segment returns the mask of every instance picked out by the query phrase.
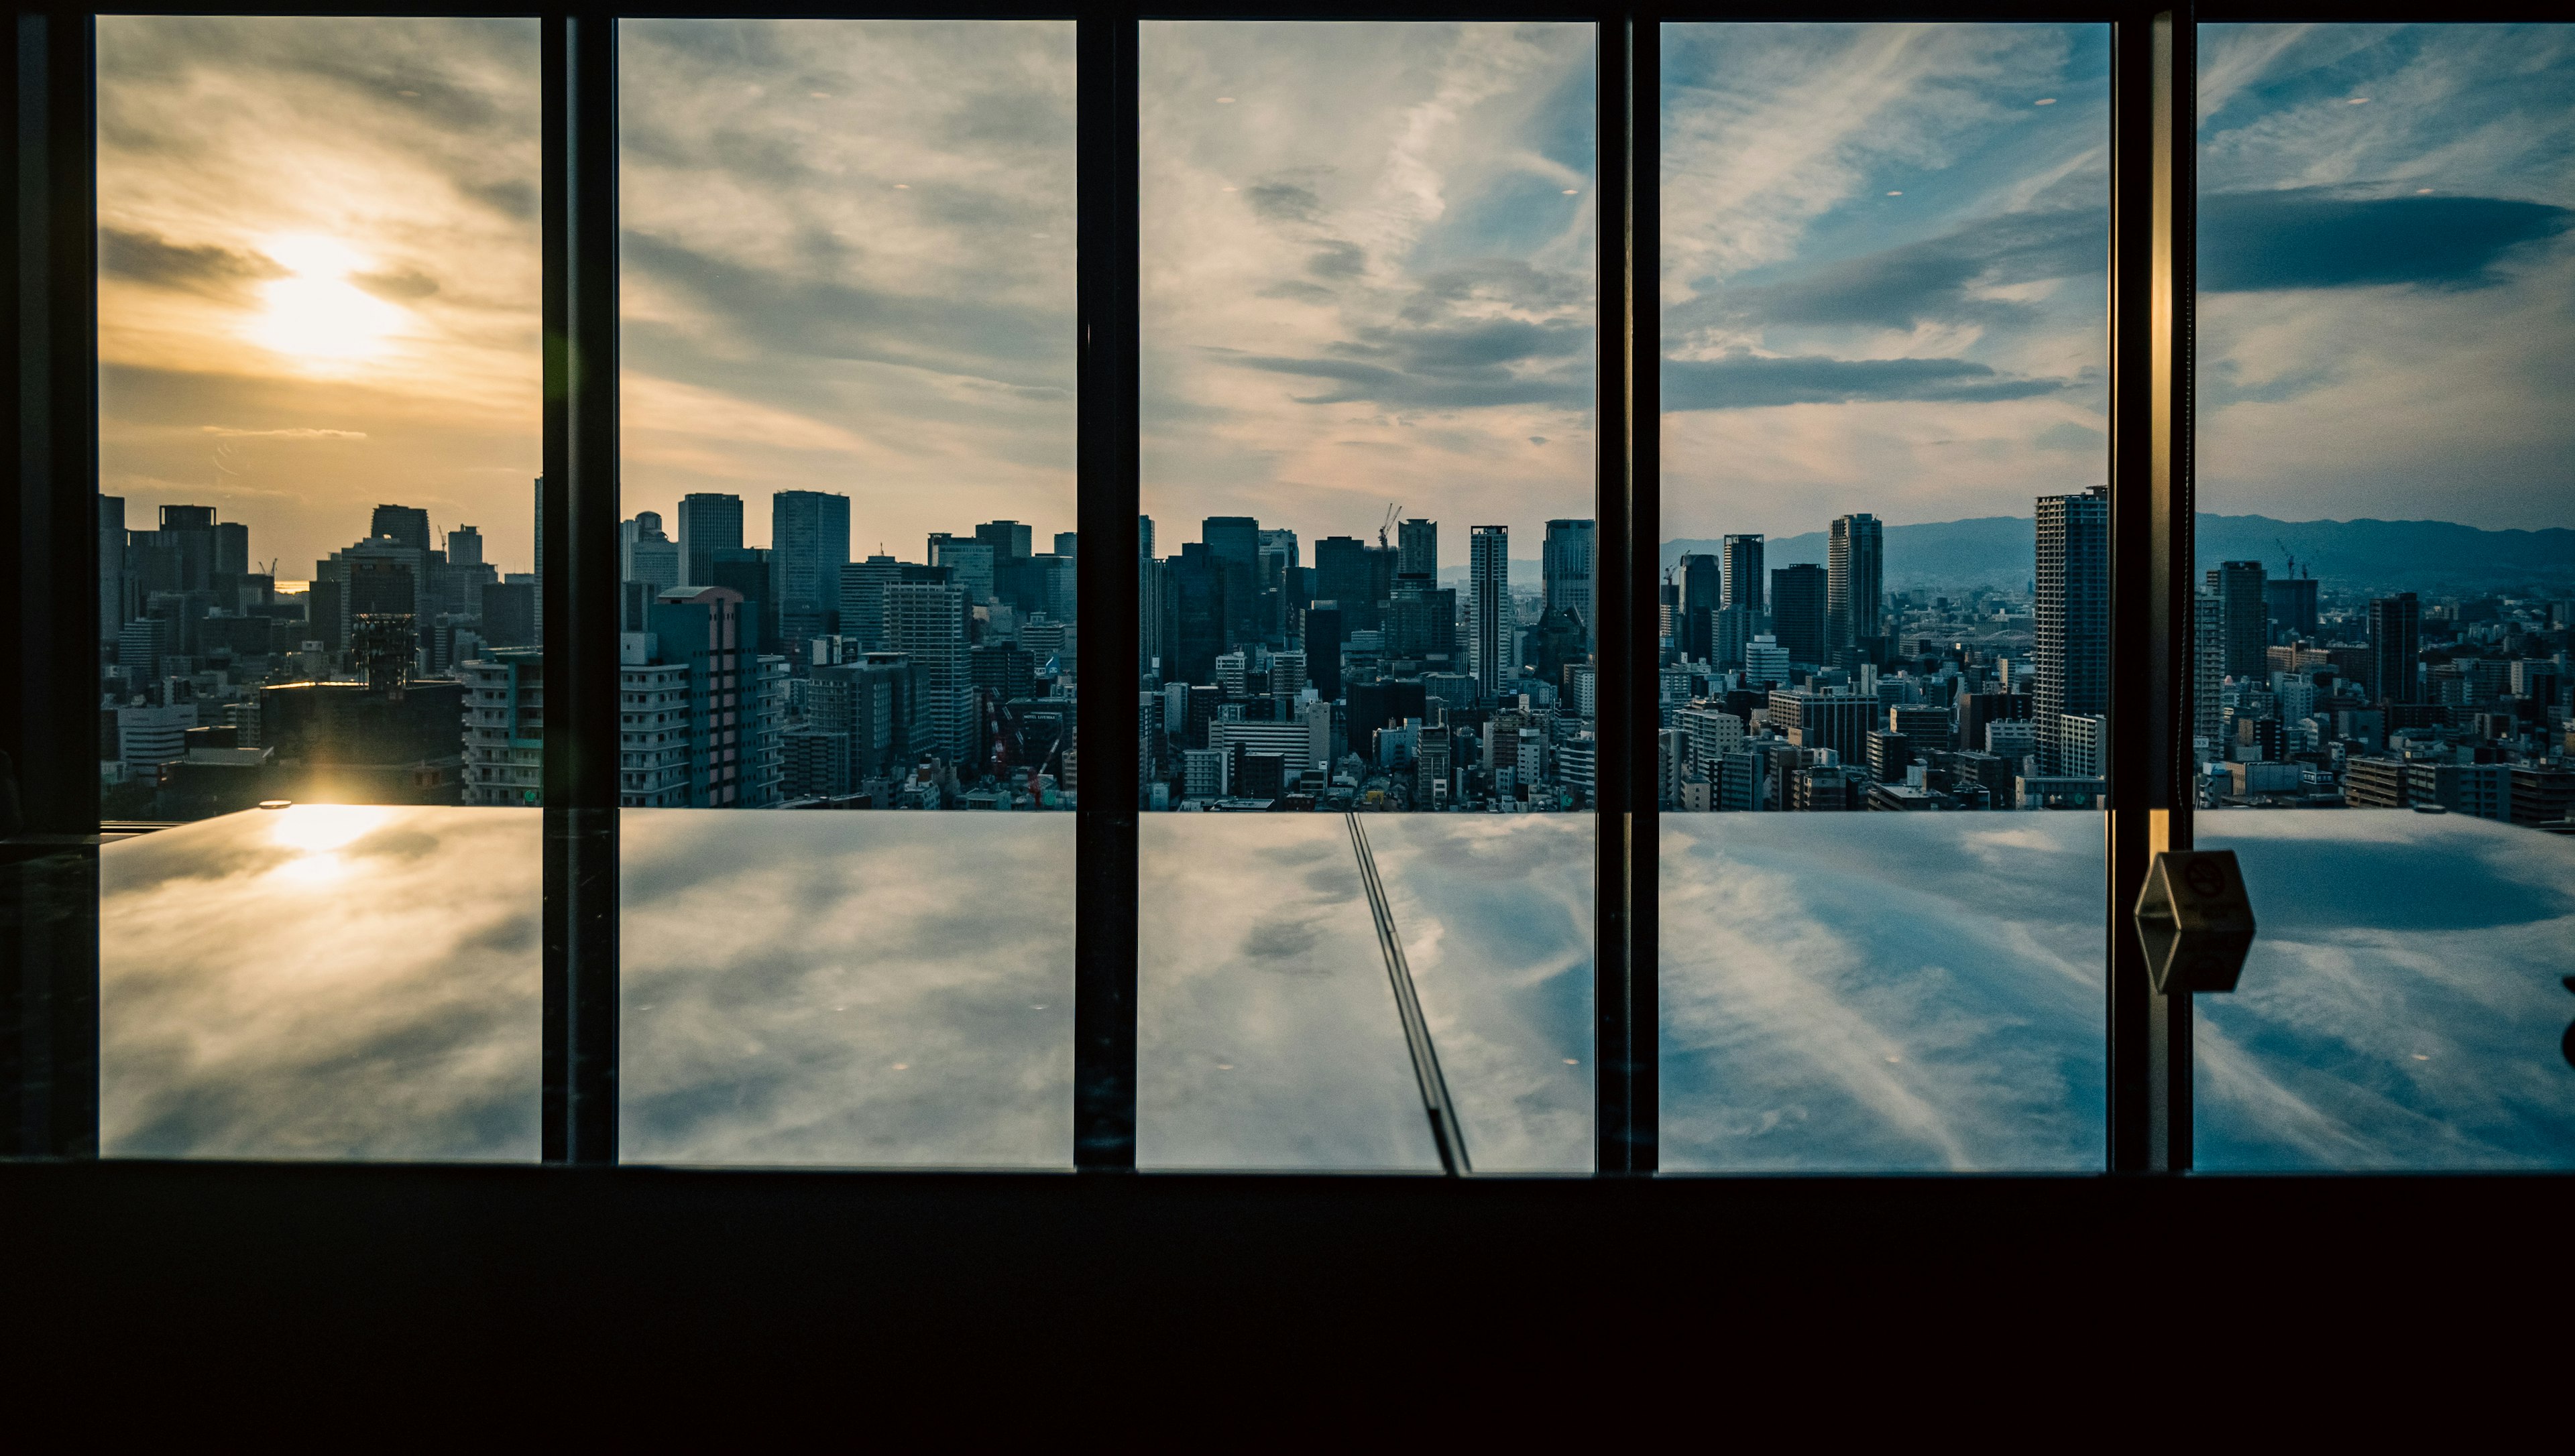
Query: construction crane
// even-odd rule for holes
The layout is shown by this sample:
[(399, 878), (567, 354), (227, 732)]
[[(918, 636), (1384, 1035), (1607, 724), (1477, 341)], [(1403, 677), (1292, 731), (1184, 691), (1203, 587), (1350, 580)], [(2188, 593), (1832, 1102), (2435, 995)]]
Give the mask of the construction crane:
[(1390, 503), (1385, 517), (1376, 534), (1379, 550), (1385, 550), (1388, 545), (1388, 533), (1398, 525), (1402, 518), (1402, 509), (1399, 504)]
[[(2298, 576), (2297, 565), (2293, 555), (2283, 540), (2275, 538), (2275, 545), (2282, 550), (2287, 569), (2286, 574), (2288, 579), (2295, 580)], [(2310, 563), (2310, 577), (2312, 572)]]

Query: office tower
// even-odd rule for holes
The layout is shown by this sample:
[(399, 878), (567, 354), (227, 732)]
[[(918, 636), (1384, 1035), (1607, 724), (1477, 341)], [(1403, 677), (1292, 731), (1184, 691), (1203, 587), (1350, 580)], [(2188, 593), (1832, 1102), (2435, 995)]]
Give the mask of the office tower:
[(1756, 613), (1768, 610), (1763, 593), (1764, 537), (1760, 534), (1725, 535), (1721, 543), (1720, 560), (1721, 582), (1721, 606), (1746, 608)]
[(994, 600), (997, 581), (997, 557), (991, 543), (956, 537), (945, 532), (932, 534), (927, 541), (929, 566), (951, 570), (954, 582), (965, 592), (969, 607), (990, 605)]
[(1320, 539), (1316, 545), (1314, 601), (1333, 603), (1339, 610), (1339, 627), (1345, 641), (1351, 632), (1378, 630), (1377, 602), (1372, 597), (1372, 560), (1364, 543), (1357, 538), (1337, 536)]
[(159, 509), (157, 530), (131, 533), (129, 563), (134, 579), (129, 587), (137, 604), (148, 603), (153, 594), (207, 592), (213, 590), (216, 571), (216, 528), (214, 507), (166, 506)]
[(1173, 604), (1169, 597), (1172, 581), (1168, 564), (1148, 557), (1139, 562), (1139, 606), (1140, 610), (1139, 671), (1144, 674), (1167, 674), (1172, 667), (1169, 634)]
[(470, 525), (461, 525), (447, 534), (444, 549), (450, 566), (481, 566), (485, 564), (483, 542), (478, 529)]
[(2033, 615), (2033, 672), (2032, 707), (2042, 770), (2051, 774), (2067, 772), (2073, 746), (2061, 718), (2103, 715), (2108, 708), (2109, 506), (2106, 487), (2096, 487), (2079, 494), (2039, 497), (2036, 501), (2036, 591)]
[(1398, 575), (1424, 575), (1435, 579), (1438, 568), (1437, 557), (1437, 526), (1435, 522), (1422, 520), (1404, 520), (1398, 523), (1398, 557), (1396, 565)]
[(1139, 552), (1140, 560), (1156, 559), (1155, 523), (1149, 515), (1139, 515)]
[(2317, 581), (2309, 578), (2266, 579), (2263, 587), (2266, 610), (2271, 622), (2293, 639), (2311, 639), (2318, 635), (2320, 625)]
[(2260, 681), (2267, 677), (2266, 650), (2269, 644), (2269, 616), (2264, 567), (2256, 561), (2234, 561), (2206, 571), (2207, 589), (2220, 600), (2221, 668), (2231, 678)]
[(877, 553), (863, 562), (843, 566), (839, 573), (840, 585), (838, 606), (840, 635), (856, 640), (862, 651), (883, 651), (885, 646), (884, 590), (900, 576), (901, 566), (892, 556)]
[(101, 495), (97, 503), (97, 528), (99, 567), (98, 633), (101, 643), (115, 641), (124, 623), (135, 615), (127, 574), (128, 541), (125, 498)]
[(1715, 611), (1707, 628), (1710, 656), (1705, 660), (1718, 669), (1745, 667), (1748, 647), (1752, 641), (1770, 632), (1770, 620), (1767, 614), (1748, 607), (1728, 606)]
[(657, 597), (661, 591), (681, 586), (682, 560), (679, 544), (666, 535), (661, 514), (647, 511), (620, 525), (621, 581), (651, 586), (648, 598)]
[(781, 491), (773, 496), (772, 556), (775, 563), (783, 639), (799, 643), (824, 634), (838, 605), (840, 568), (850, 563), (850, 497), (811, 491)]
[(1594, 599), (1595, 523), (1589, 520), (1553, 520), (1548, 522), (1542, 550), (1542, 581), (1546, 611), (1569, 611), (1580, 627), (1579, 653), (1587, 654), (1595, 647), (1597, 623)]
[(1827, 579), (1824, 567), (1813, 564), (1797, 564), (1770, 571), (1770, 617), (1777, 646), (1796, 664), (1815, 667), (1827, 662)]
[(781, 653), (781, 590), (778, 561), (772, 549), (742, 548), (718, 553), (709, 569), (712, 580), (707, 585), (725, 588), (739, 595), (743, 602), (742, 618), (754, 636), (751, 650), (763, 653)]
[(248, 528), (246, 524), (234, 522), (220, 522), (213, 527), (212, 571), (218, 577), (242, 577), (249, 575)]
[(1060, 532), (1053, 535), (1054, 554), (1069, 560), (1078, 559), (1078, 532)]
[(1033, 527), (1008, 519), (976, 525), (973, 539), (993, 546), (996, 564), (1028, 558), (1033, 555)]
[(1203, 522), (1201, 539), (1224, 578), (1227, 612), (1224, 641), (1227, 647), (1264, 638), (1260, 623), (1261, 577), (1261, 530), (1255, 517), (1207, 517)]
[(1771, 728), (1785, 736), (1789, 743), (1805, 749), (1831, 749), (1843, 763), (1857, 764), (1867, 762), (1867, 736), (1880, 721), (1880, 702), (1874, 693), (1819, 692), (1773, 688), (1768, 695), (1766, 720)]
[(2205, 744), (2204, 757), (2211, 761), (2225, 757), (2220, 739), (2223, 731), (2222, 702), (2224, 641), (2221, 603), (2214, 593), (2202, 591), (2193, 594), (2192, 647), (2192, 736)]
[(425, 553), (430, 550), (430, 529), (426, 510), (395, 505), (378, 505), (373, 509), (369, 536), (390, 539), (407, 548)]
[(2414, 593), (2406, 593), (2370, 601), (2367, 611), (2370, 655), (2371, 686), (2381, 701), (2391, 703), (2422, 703), (2424, 696), (2417, 669), (2420, 627), (2419, 603)]
[(976, 717), (968, 645), (968, 626), (972, 609), (966, 590), (946, 567), (903, 567), (899, 579), (884, 589), (888, 647), (927, 669), (923, 690), (928, 735), (922, 746), (953, 765), (975, 761)]
[(1479, 695), (1487, 702), (1495, 700), (1505, 684), (1518, 676), (1509, 660), (1514, 622), (1508, 591), (1507, 528), (1498, 524), (1470, 528), (1468, 670), (1474, 677)]
[(1228, 650), (1227, 625), (1232, 617), (1228, 596), (1232, 584), (1225, 568), (1205, 542), (1184, 544), (1181, 556), (1168, 563), (1173, 581), (1173, 614), (1167, 634), (1166, 682), (1204, 684), (1212, 682), (1217, 658)]
[(1321, 700), (1328, 703), (1338, 699), (1342, 692), (1340, 615), (1337, 606), (1317, 605), (1306, 608), (1304, 615), (1305, 658), (1309, 677)]
[(476, 607), (483, 623), (482, 635), (486, 643), (496, 649), (539, 645), (541, 639), (536, 619), (535, 588), (527, 584), (486, 584), (481, 587)]
[(715, 585), (714, 564), (719, 553), (737, 551), (743, 548), (743, 502), (740, 496), (712, 493), (692, 493), (683, 498), (677, 510), (680, 565), (685, 581), (675, 585), (699, 587)]
[(1675, 648), (1686, 661), (1713, 662), (1714, 615), (1725, 606), (1722, 594), (1723, 572), (1721, 557), (1705, 554), (1691, 554), (1680, 557), (1675, 578), (1679, 590), (1673, 631)]
[[(652, 609), (650, 633), (621, 639), (621, 675), (632, 680), (623, 686), (650, 706), (646, 717), (681, 712), (685, 718), (672, 731), (686, 734), (686, 791), (678, 800), (694, 806), (762, 807), (776, 802), (783, 777), (783, 732), (786, 667), (779, 658), (751, 652), (753, 627), (740, 594), (725, 586), (682, 587), (665, 593)], [(672, 783), (666, 760), (630, 788), (670, 800)], [(677, 677), (644, 671), (653, 667), (685, 669), (685, 694)], [(623, 751), (645, 747), (631, 731), (621, 735)]]
[(1827, 604), (1827, 648), (1837, 655), (1883, 636), (1883, 544), (1881, 523), (1867, 513), (1855, 513), (1833, 519), (1829, 529)]

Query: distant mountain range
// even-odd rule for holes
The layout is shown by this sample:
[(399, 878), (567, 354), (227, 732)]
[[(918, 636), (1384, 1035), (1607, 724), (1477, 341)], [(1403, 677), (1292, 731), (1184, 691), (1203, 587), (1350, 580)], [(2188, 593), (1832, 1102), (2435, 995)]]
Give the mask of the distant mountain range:
[[(2197, 522), (2197, 557), (2203, 565), (2229, 560), (2261, 560), (2274, 576), (2286, 574), (2282, 545), (2297, 559), (2300, 574), (2355, 588), (2500, 590), (2526, 585), (2575, 586), (2575, 530), (2488, 531), (2448, 522), (2371, 520), (2286, 522), (2263, 516), (2200, 515)], [(1890, 589), (2024, 588), (2034, 570), (2035, 522), (2031, 518), (1993, 517), (1885, 527), (1885, 584)], [(1817, 532), (1767, 540), (1764, 567), (1825, 562), (1827, 535)], [(1672, 540), (1662, 544), (1661, 565), (1672, 568), (1683, 554), (1719, 552), (1717, 540)], [(1520, 580), (1524, 564), (1512, 563), (1514, 581)]]

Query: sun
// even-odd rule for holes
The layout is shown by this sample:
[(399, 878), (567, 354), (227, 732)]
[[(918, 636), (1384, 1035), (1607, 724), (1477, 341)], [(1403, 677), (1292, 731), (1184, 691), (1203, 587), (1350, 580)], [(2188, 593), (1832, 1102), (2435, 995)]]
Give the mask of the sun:
[(406, 311), (361, 289), (349, 279), (370, 267), (373, 262), (338, 240), (322, 235), (298, 234), (269, 238), (260, 250), (289, 273), (262, 286), (262, 311), (250, 320), (243, 333), (255, 344), (303, 363), (325, 367), (361, 363), (383, 355), (410, 318)]

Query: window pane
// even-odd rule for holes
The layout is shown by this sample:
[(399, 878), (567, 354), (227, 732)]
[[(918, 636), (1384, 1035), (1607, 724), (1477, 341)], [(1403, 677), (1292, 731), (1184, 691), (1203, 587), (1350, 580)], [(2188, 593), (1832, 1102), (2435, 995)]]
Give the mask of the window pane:
[(1441, 1133), (1479, 1170), (1588, 1168), (1593, 710), (1594, 36), (1584, 25), (1154, 23), (1141, 34), (1145, 524), (1139, 756), (1147, 808), (1225, 818), (1149, 815), (1144, 822), (1139, 1160), (1151, 1166), (1439, 1167)]
[(204, 820), (106, 846), (101, 859), (101, 1147), (111, 1155), (275, 1157), (534, 1158), (539, 1135), (539, 819), (532, 810), (464, 805), (469, 664), (497, 639), (533, 643), (534, 479), (540, 454), (537, 27), (529, 21), (107, 17), (98, 20), (102, 815), (111, 820)]
[(2570, 1015), (2565, 946), (2575, 939), (2575, 766), (2568, 762), (2568, 625), (2575, 612), (2575, 391), (2563, 363), (2574, 346), (2575, 26), (2202, 26), (2200, 115), (2197, 610), (2198, 846), (2238, 852), (2261, 929), (2234, 993), (2196, 998), (2196, 1163), (2210, 1169), (2567, 1166), (2575, 1162), (2575, 1116), (2560, 1042)]
[[(1073, 804), (1076, 792), (1074, 50), (1071, 24), (683, 20), (621, 23), (622, 458), (623, 1153), (640, 1162), (1065, 1165), (1071, 1161)], [(947, 809), (1012, 815), (996, 822), (893, 820), (884, 811)], [(679, 810), (711, 807), (810, 811), (746, 824)]]
[[(1660, 697), (1661, 1166), (1667, 1170), (2097, 1168), (2104, 1157), (2103, 829), (2108, 626), (2106, 455), (2107, 32), (2100, 26), (1665, 25), (1662, 91), (1662, 468), (1664, 645)], [(1775, 818), (1771, 813), (1869, 810), (1889, 817)]]

